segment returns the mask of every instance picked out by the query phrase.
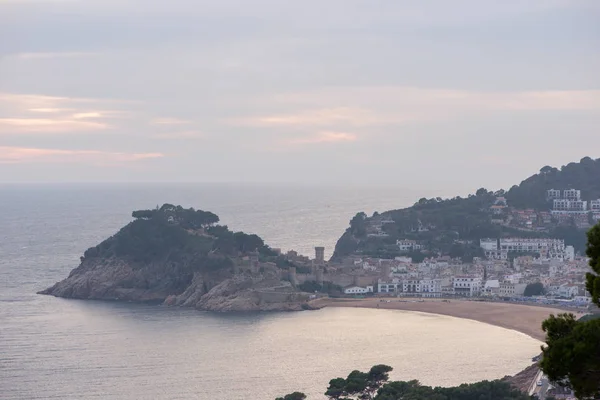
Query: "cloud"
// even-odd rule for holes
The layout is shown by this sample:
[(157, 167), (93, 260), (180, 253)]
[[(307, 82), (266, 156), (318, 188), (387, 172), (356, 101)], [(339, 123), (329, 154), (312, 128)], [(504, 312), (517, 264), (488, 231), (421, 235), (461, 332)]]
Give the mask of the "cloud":
[(191, 123), (191, 121), (175, 118), (156, 118), (151, 121), (151, 124), (160, 125), (178, 125), (187, 124)]
[(72, 111), (74, 109), (64, 108), (33, 108), (26, 110), (30, 112), (41, 113), (56, 113)]
[(242, 118), (233, 120), (234, 124), (244, 125), (256, 127), (291, 127), (324, 126), (341, 125), (358, 127), (407, 122), (415, 119), (415, 115), (397, 113), (393, 115), (383, 115), (374, 110), (356, 107), (334, 107), (309, 110), (304, 110), (293, 113), (274, 115)]
[(68, 133), (104, 130), (110, 128), (108, 124), (97, 122), (83, 121), (75, 119), (53, 119), (31, 118), (0, 118), (0, 135), (23, 134), (32, 134), (39, 133), (43, 134), (52, 133)]
[(99, 118), (103, 116), (101, 113), (97, 112), (85, 112), (83, 113), (77, 113), (72, 115), (72, 118), (75, 119), (82, 119), (95, 118)]
[(188, 131), (182, 131), (163, 133), (159, 133), (152, 136), (153, 138), (160, 139), (194, 139), (203, 138), (206, 136), (202, 133), (197, 131), (190, 130)]
[[(108, 106), (123, 107), (120, 100), (112, 101), (108, 99), (74, 98), (39, 95), (29, 95), (6, 93), (0, 93), (0, 135), (15, 134), (58, 134), (106, 130), (114, 127), (105, 120), (113, 118), (130, 116), (131, 112), (121, 109), (99, 109), (99, 107)], [(43, 118), (39, 118), (41, 114), (45, 114)]]
[(327, 143), (348, 142), (352, 142), (357, 140), (357, 135), (350, 133), (342, 132), (324, 131), (311, 136), (291, 140), (289, 144), (312, 144)]
[(496, 113), (542, 111), (600, 111), (600, 90), (546, 91), (501, 92), (497, 91), (475, 91), (386, 86), (374, 87), (361, 87), (327, 88), (296, 93), (280, 94), (265, 100), (265, 107), (296, 110), (274, 114), (241, 117), (230, 120), (230, 124), (249, 127), (276, 128), (311, 129), (315, 127), (338, 129), (348, 129), (381, 126), (391, 126), (453, 119), (459, 117)]
[(44, 59), (67, 58), (72, 58), (91, 57), (98, 56), (100, 53), (86, 52), (34, 52), (30, 53), (18, 53), (9, 55), (8, 57), (14, 58), (22, 60), (35, 60)]
[(162, 158), (165, 155), (161, 153), (134, 153), (112, 152), (93, 150), (80, 150), (50, 149), (0, 146), (0, 163), (24, 163), (47, 162), (54, 162), (61, 163), (74, 162), (98, 164), (107, 163), (116, 163), (133, 162), (148, 159)]

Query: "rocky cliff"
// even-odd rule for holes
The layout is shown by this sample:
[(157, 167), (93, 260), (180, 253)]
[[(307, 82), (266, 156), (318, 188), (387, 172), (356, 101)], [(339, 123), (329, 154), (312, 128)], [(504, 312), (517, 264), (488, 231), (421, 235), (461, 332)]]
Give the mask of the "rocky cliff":
[(277, 267), (278, 256), (258, 236), (232, 232), (226, 227), (215, 225), (217, 218), (213, 213), (166, 205), (159, 209), (135, 211), (133, 215), (136, 219), (110, 238), (85, 252), (80, 265), (71, 272), (67, 278), (38, 293), (66, 298), (150, 302), (162, 302), (166, 305), (192, 307), (202, 310), (219, 311), (292, 311), (308, 309), (309, 294), (301, 292), (280, 277), (286, 273)]

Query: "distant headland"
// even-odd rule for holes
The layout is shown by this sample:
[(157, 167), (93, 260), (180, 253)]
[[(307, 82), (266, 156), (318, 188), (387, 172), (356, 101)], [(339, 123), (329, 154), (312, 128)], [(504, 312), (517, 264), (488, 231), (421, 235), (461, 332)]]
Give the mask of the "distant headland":
[(85, 252), (78, 267), (65, 279), (39, 293), (68, 298), (154, 302), (214, 311), (301, 310), (319, 308), (327, 303), (315, 300), (322, 297), (388, 296), (442, 298), (485, 298), (491, 300), (524, 301), (582, 309), (589, 305), (589, 297), (584, 288), (583, 277), (588, 268), (584, 257), (580, 257), (585, 243), (585, 230), (600, 219), (600, 161), (585, 157), (580, 163), (571, 163), (561, 168), (543, 167), (540, 172), (508, 190), (489, 191), (482, 188), (467, 197), (421, 199), (412, 207), (367, 215), (359, 212), (351, 219), (350, 226), (338, 241), (332, 259), (327, 262), (324, 247), (316, 247), (314, 258), (269, 247), (258, 235), (231, 231), (227, 226), (219, 225), (219, 217), (211, 212), (167, 204), (150, 210), (139, 210), (132, 213), (133, 220), (113, 236)]

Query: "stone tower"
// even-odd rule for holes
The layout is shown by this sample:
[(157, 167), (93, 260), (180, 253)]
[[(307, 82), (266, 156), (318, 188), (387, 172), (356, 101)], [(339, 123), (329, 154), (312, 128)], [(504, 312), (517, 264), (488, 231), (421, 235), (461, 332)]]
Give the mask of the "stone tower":
[(317, 264), (324, 264), (325, 258), (324, 254), (325, 248), (323, 247), (315, 247), (315, 260)]
[(321, 268), (317, 267), (316, 272), (316, 283), (322, 286), (324, 281), (324, 272), (323, 268)]
[(297, 280), (296, 271), (296, 267), (294, 267), (290, 266), (288, 270), (288, 277), (289, 281), (293, 286), (297, 286)]

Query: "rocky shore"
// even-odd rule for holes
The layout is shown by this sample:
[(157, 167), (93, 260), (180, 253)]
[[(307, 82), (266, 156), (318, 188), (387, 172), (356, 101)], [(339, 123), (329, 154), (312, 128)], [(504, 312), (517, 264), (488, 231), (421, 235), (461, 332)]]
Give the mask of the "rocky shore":
[(177, 265), (152, 263), (140, 268), (119, 259), (83, 261), (79, 267), (72, 271), (69, 277), (38, 293), (57, 297), (77, 299), (147, 302), (159, 302), (169, 306), (193, 307), (199, 310), (214, 311), (300, 311), (314, 308), (308, 304), (310, 295), (296, 290), (289, 282), (280, 280), (276, 270), (253, 273), (248, 271), (238, 274), (232, 274), (225, 271), (219, 271), (211, 273), (196, 272), (186, 284), (186, 275), (180, 276)]

